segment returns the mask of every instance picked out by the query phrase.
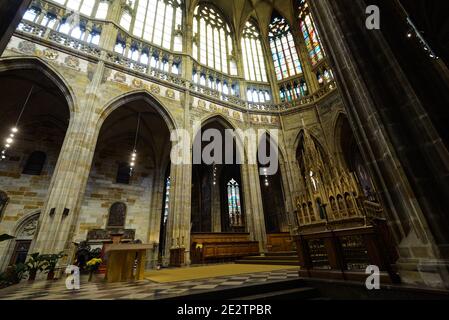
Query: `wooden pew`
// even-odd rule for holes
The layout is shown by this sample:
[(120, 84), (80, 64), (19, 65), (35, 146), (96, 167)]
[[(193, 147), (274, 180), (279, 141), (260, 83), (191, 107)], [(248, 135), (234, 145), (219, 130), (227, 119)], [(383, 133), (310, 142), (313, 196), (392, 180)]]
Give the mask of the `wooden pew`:
[(259, 254), (259, 243), (256, 241), (250, 241), (249, 233), (192, 233), (191, 236), (192, 247), (191, 254), (192, 263), (197, 264), (201, 264), (214, 262), (233, 261), (244, 256), (257, 255)]

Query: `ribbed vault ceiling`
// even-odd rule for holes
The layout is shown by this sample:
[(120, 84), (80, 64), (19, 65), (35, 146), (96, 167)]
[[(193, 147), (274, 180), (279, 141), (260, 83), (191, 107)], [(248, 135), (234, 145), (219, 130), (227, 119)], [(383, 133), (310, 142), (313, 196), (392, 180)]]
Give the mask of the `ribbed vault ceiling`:
[(201, 3), (211, 3), (220, 9), (237, 34), (241, 34), (247, 20), (251, 17), (255, 18), (259, 23), (260, 30), (264, 36), (268, 34), (268, 25), (270, 24), (272, 15), (274, 10), (283, 16), (292, 24), (295, 19), (295, 0), (210, 0), (206, 1), (196, 0), (186, 0), (186, 6), (190, 15), (193, 15), (193, 12), (197, 5)]

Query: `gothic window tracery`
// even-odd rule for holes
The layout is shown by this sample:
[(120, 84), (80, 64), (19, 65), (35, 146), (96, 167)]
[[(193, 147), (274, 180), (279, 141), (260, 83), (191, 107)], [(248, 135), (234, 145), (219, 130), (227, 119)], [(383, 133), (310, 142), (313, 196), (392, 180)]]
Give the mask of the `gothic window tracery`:
[(228, 211), (231, 223), (231, 226), (240, 224), (239, 218), (242, 211), (241, 212), (240, 190), (239, 185), (237, 181), (233, 179), (232, 179), (228, 182), (227, 186), (228, 200)]
[(130, 32), (135, 36), (163, 48), (171, 50), (182, 51), (182, 41), (177, 37), (182, 28), (182, 22), (183, 16), (181, 0), (136, 0), (129, 3), (129, 7), (135, 12), (134, 16), (127, 8), (123, 11), (120, 24), (126, 31)]
[(302, 68), (291, 31), (290, 32), (290, 27), (284, 18), (276, 15), (269, 26), (269, 41), (275, 68), (276, 76), (278, 80), (286, 79), (302, 73)]
[(299, 22), (301, 31), (305, 41), (306, 46), (308, 51), (309, 57), (313, 66), (319, 62), (324, 59), (325, 56), (319, 35), (308, 6), (307, 0), (299, 0)]
[(195, 9), (193, 23), (193, 34), (194, 38), (193, 45), (193, 57), (197, 59), (200, 63), (223, 73), (233, 75), (237, 75), (237, 66), (235, 60), (231, 58), (233, 53), (233, 45), (231, 33), (231, 29), (222, 16), (218, 11), (210, 5), (200, 5)]

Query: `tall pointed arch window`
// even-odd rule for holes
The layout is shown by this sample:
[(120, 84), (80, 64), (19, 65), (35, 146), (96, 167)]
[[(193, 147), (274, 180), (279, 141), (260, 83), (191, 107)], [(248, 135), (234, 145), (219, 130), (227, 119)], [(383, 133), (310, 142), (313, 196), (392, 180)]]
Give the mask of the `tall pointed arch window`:
[(299, 18), (300, 28), (303, 35), (312, 65), (315, 65), (323, 59), (325, 55), (322, 47), (321, 40), (309, 9), (308, 4), (306, 0), (298, 0), (299, 4)]
[(276, 72), (277, 79), (280, 80), (286, 79), (302, 73), (302, 68), (291, 31), (290, 32), (290, 27), (284, 18), (276, 15), (269, 26), (269, 40)]
[(233, 49), (233, 44), (231, 34), (231, 29), (219, 12), (210, 5), (201, 5), (196, 8), (194, 13), (193, 28), (194, 37), (193, 50), (193, 56), (202, 64), (221, 72), (233, 75), (237, 75), (237, 69), (235, 61), (228, 58), (232, 55)]
[(243, 63), (244, 67), (245, 79), (251, 81), (268, 82), (266, 68), (263, 51), (262, 49), (260, 32), (259, 31), (254, 23), (248, 21), (243, 32), (243, 36), (241, 41), (243, 54)]
[(232, 179), (228, 182), (227, 186), (228, 196), (228, 205), (229, 213), (230, 217), (235, 217), (236, 215), (240, 215), (241, 211), (240, 190), (238, 182), (233, 179)]
[(141, 38), (158, 46), (171, 50), (176, 47), (177, 51), (182, 51), (182, 42), (177, 41), (175, 46), (174, 41), (176, 33), (180, 31), (182, 27), (182, 19), (183, 15), (182, 8), (182, 0), (135, 0), (131, 4), (135, 14), (132, 18), (131, 25), (131, 31), (134, 36)]

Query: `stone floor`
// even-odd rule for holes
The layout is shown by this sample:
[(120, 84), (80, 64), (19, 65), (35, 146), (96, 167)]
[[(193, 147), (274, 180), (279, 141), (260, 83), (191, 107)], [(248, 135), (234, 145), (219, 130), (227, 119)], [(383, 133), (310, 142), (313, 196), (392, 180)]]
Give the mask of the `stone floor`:
[(154, 300), (172, 297), (180, 297), (189, 295), (195, 293), (220, 290), (225, 288), (238, 287), (262, 283), (266, 283), (298, 278), (298, 272), (297, 268), (287, 269), (281, 270), (209, 278), (187, 281), (183, 281), (167, 283), (157, 283), (149, 280), (145, 280), (128, 283), (116, 283), (112, 284), (106, 283), (100, 278), (96, 278), (93, 282), (87, 282), (87, 276), (81, 276), (81, 289), (77, 291), (68, 290), (63, 279), (55, 281), (38, 281), (31, 283), (25, 280), (19, 284), (11, 287), (0, 290), (0, 300), (112, 300), (117, 299), (140, 300)]

